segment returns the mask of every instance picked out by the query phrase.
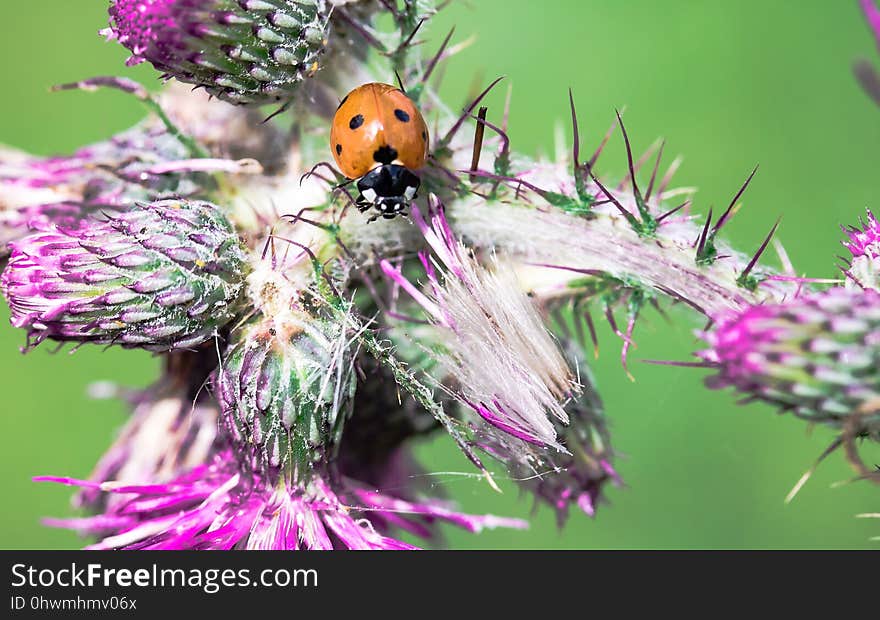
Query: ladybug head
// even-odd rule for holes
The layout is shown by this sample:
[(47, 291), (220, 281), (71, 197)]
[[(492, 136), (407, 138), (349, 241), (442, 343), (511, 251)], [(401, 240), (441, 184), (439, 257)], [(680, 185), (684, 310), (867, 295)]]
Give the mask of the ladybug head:
[(412, 201), (416, 197), (420, 182), (420, 178), (404, 166), (393, 164), (383, 164), (371, 170), (356, 183), (359, 193), (356, 203), (361, 212), (373, 207), (379, 212), (374, 217), (380, 216), (390, 219), (401, 213), (405, 213)]

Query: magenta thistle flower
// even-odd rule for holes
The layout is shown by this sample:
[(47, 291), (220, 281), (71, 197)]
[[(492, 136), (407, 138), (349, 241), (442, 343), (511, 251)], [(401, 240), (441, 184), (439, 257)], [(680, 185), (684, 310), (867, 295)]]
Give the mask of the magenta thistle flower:
[(865, 221), (860, 222), (862, 228), (852, 227), (843, 229), (848, 234), (848, 239), (842, 242), (852, 255), (848, 265), (844, 270), (848, 284), (854, 284), (862, 288), (869, 288), (880, 291), (880, 224), (873, 213), (869, 210)]
[[(729, 315), (703, 336), (712, 347), (698, 354), (718, 372), (706, 381), (710, 388), (732, 387), (748, 398), (766, 401), (809, 421), (839, 427), (862, 407), (880, 398), (880, 375), (876, 372), (880, 362), (880, 293), (837, 287), (823, 292), (813, 293), (792, 299), (784, 303), (754, 306)], [(863, 430), (875, 434), (880, 432), (880, 411), (863, 418)]]
[(381, 263), (384, 273), (407, 292), (427, 313), (431, 322), (446, 335), (441, 340), (446, 349), (440, 359), (459, 385), (456, 396), (493, 427), (529, 443), (565, 450), (558, 442), (552, 419), (569, 422), (563, 404), (580, 390), (559, 348), (545, 327), (535, 307), (517, 284), (514, 274), (497, 261), (491, 271), (482, 266), (455, 237), (448, 225), (439, 202), (434, 198), (427, 223), (417, 208), (413, 208), (413, 219), (430, 245), (436, 258), (421, 253), (420, 258), (429, 282), (428, 294), (423, 293), (386, 259)]
[(235, 103), (265, 103), (289, 98), (303, 79), (315, 73), (318, 68), (318, 58), (324, 48), (329, 14), (327, 3), (321, 0), (115, 0), (109, 8), (110, 27), (105, 33), (132, 51), (128, 65), (148, 61), (167, 76), (203, 87), (218, 98)]
[(234, 454), (224, 450), (211, 461), (165, 484), (102, 484), (65, 478), (41, 477), (36, 480), (52, 481), (126, 495), (128, 499), (100, 515), (71, 520), (53, 520), (48, 523), (101, 537), (91, 549), (266, 549), (283, 550), (306, 549), (414, 549), (412, 545), (381, 533), (373, 522), (386, 523), (418, 535), (430, 533), (430, 524), (439, 521), (453, 524), (473, 532), (496, 527), (525, 528), (523, 521), (490, 516), (474, 516), (456, 512), (437, 500), (407, 501), (348, 479), (333, 483), (317, 474), (305, 483), (292, 483), (283, 476), (274, 482), (254, 469), (240, 466)]
[(216, 335), (219, 329), (234, 317), (248, 267), (237, 234), (216, 207), (208, 203), (170, 200), (145, 205), (77, 229), (58, 228), (30, 235), (12, 244), (12, 253), (0, 284), (12, 311), (11, 323), (27, 330), (34, 345), (47, 338), (62, 341), (111, 343), (157, 350), (192, 347)]

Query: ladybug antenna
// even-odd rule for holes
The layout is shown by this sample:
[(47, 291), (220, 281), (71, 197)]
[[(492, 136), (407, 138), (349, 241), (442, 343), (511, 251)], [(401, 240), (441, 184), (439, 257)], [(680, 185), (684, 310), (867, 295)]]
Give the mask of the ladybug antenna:
[(316, 164), (307, 172), (301, 176), (299, 184), (301, 186), (305, 179), (314, 175), (326, 182), (331, 183), (331, 181), (325, 177), (318, 175), (316, 171), (320, 168), (327, 168), (333, 175), (337, 183), (342, 183), (340, 179), (344, 178), (329, 162), (323, 161)]

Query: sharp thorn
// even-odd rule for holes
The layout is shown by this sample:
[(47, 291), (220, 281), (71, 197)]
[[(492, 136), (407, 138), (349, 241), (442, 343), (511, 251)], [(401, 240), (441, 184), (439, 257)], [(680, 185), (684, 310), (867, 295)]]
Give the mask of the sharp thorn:
[(655, 182), (662, 156), (665, 145), (665, 140), (663, 140), (660, 145), (648, 186), (645, 197), (645, 201), (648, 202), (652, 194)]
[(759, 166), (757, 164), (754, 169), (740, 188), (721, 217), (720, 217), (712, 231), (713, 236), (717, 233), (728, 220), (729, 217), (738, 200), (744, 193), (757, 171)]
[(443, 144), (449, 144), (464, 122), (470, 115), (474, 109), (492, 89), (499, 82), (504, 79), (505, 76), (501, 76), (496, 79), (478, 95), (466, 109), (453, 126), (446, 134), (441, 142)]
[(627, 154), (628, 166), (634, 193), (640, 199), (640, 195), (635, 176), (635, 170), (631, 146), (624, 124), (623, 124), (620, 112), (616, 110), (617, 117), (624, 141)]
[(632, 226), (636, 227), (640, 226), (640, 221), (619, 202), (610, 192), (595, 176), (590, 169), (589, 174), (593, 181), (600, 189), (611, 201), (623, 216), (629, 221)]
[(781, 216), (773, 226), (765, 239), (749, 263), (739, 277), (741, 279), (746, 278), (750, 272), (754, 267), (769, 244), (781, 220)]
[(656, 221), (658, 224), (668, 217), (674, 214), (685, 207), (690, 204), (690, 200), (686, 200), (685, 202), (670, 210), (658, 217)]
[(707, 242), (709, 228), (711, 224), (713, 215), (713, 209), (710, 207), (707, 219), (698, 240), (696, 251), (696, 259), (700, 260), (703, 251), (706, 245), (706, 240)]
[(422, 77), (421, 81), (423, 84), (427, 82), (433, 72), (446, 49), (455, 31), (455, 27), (453, 26), (445, 38), (438, 51), (430, 61)]

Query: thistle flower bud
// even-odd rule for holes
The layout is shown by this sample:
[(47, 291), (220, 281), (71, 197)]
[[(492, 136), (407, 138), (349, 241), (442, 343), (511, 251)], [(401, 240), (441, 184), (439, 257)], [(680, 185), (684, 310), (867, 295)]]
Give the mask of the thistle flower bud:
[[(808, 421), (824, 423), (839, 428), (864, 405), (880, 398), (880, 375), (876, 372), (880, 361), (880, 294), (870, 290), (863, 291), (836, 287), (826, 291), (795, 298), (785, 303), (754, 306), (722, 319), (713, 330), (703, 335), (712, 347), (697, 354), (718, 369), (717, 374), (707, 379), (707, 385), (712, 388), (732, 387), (749, 398), (770, 402)], [(862, 429), (870, 433), (880, 432), (880, 412), (862, 418)]]
[(262, 319), (244, 328), (227, 351), (222, 366), (215, 372), (213, 383), (225, 422), (238, 445), (253, 449), (264, 465), (291, 469), (300, 476), (311, 470), (311, 465), (338, 441), (354, 390), (354, 375), (348, 335), (343, 325), (297, 311), (289, 311), (280, 316)]
[(158, 70), (181, 81), (201, 86), (219, 98), (237, 104), (271, 102), (289, 98), (303, 79), (312, 75), (318, 68), (318, 58), (325, 46), (329, 11), (325, 0), (115, 0), (109, 9), (111, 27), (105, 32), (133, 52), (127, 64), (132, 65), (148, 60)]
[(192, 347), (206, 341), (234, 317), (248, 266), (238, 237), (216, 206), (205, 202), (166, 200), (139, 206), (102, 222), (91, 222), (74, 230), (58, 228), (33, 234), (11, 244), (12, 253), (0, 284), (12, 311), (11, 324), (28, 330), (33, 345), (45, 339), (112, 344), (158, 351)]
[(862, 228), (850, 227), (844, 231), (848, 234), (848, 240), (842, 242), (852, 255), (848, 268), (844, 270), (847, 286), (855, 286), (880, 291), (880, 224), (872, 212), (868, 210), (866, 221), (861, 222)]

